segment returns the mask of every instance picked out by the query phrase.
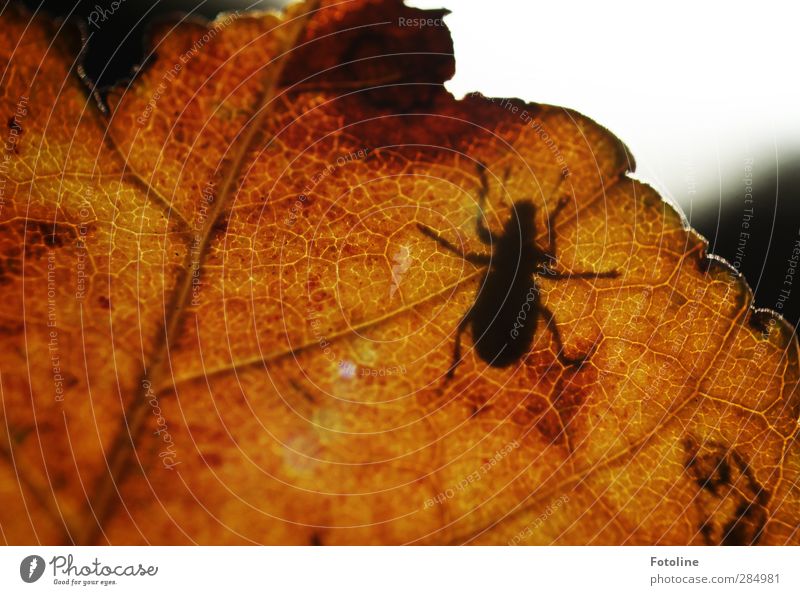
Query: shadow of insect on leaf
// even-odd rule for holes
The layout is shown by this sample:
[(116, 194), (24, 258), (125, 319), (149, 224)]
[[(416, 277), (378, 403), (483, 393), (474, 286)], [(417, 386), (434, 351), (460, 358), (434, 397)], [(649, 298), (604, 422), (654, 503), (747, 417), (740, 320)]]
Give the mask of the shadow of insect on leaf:
[(469, 328), (479, 357), (492, 367), (506, 367), (520, 360), (531, 348), (539, 317), (543, 319), (555, 342), (558, 360), (565, 366), (579, 366), (591, 357), (591, 352), (574, 357), (567, 356), (553, 313), (542, 303), (537, 276), (544, 275), (553, 280), (616, 278), (620, 274), (616, 271), (594, 272), (557, 272), (548, 266), (556, 261), (555, 220), (568, 203), (566, 195), (560, 199), (548, 218), (549, 244), (545, 250), (536, 244), (536, 208), (532, 200), (524, 199), (512, 203), (512, 214), (500, 235), (487, 228), (483, 215), (483, 210), (489, 191), (485, 165), (478, 163), (477, 170), (480, 184), (476, 222), (476, 233), (481, 242), (493, 248), (492, 254), (465, 253), (430, 227), (418, 223), (420, 231), (446, 249), (474, 265), (488, 268), (475, 301), (458, 325), (452, 362), (447, 374), (448, 379), (452, 378), (461, 360), (461, 334)]
[(695, 439), (690, 437), (683, 442), (687, 458), (684, 465), (686, 472), (700, 490), (695, 500), (701, 516), (698, 530), (707, 545), (757, 545), (765, 526), (767, 517), (767, 505), (770, 495), (756, 480), (748, 464), (736, 450), (715, 442), (698, 443)]

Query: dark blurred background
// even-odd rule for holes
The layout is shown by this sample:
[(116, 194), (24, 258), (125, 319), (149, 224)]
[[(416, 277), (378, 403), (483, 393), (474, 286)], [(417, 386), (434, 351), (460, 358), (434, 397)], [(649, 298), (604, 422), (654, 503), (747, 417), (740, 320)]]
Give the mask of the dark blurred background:
[[(733, 172), (699, 172), (687, 167), (687, 180), (682, 189), (670, 193), (684, 211), (692, 226), (710, 241), (710, 251), (732, 262), (740, 260), (742, 271), (756, 294), (756, 305), (775, 309), (787, 269), (787, 261), (800, 231), (800, 152), (782, 151), (770, 155), (760, 150), (753, 162), (752, 206), (744, 202), (743, 168)], [(197, 17), (210, 19), (221, 11), (276, 8), (284, 4), (281, 0), (248, 1), (244, 0), (165, 0), (145, 3), (138, 0), (123, 0), (114, 14), (98, 27), (87, 26), (86, 30), (90, 35), (85, 67), (89, 76), (102, 88), (130, 76), (133, 69), (143, 59), (143, 35), (147, 24), (155, 19), (177, 13), (188, 13)], [(86, 20), (98, 6), (107, 10), (111, 3), (104, 0), (44, 0), (24, 0), (30, 11), (43, 10), (53, 15)], [(784, 303), (783, 315), (796, 325), (800, 320), (800, 282)], [(743, 258), (737, 257), (744, 210), (751, 206), (754, 210)], [(447, 20), (455, 32), (458, 75), (470, 70), (470, 63), (462, 57), (456, 20)], [(590, 99), (588, 108), (574, 105), (617, 131), (613, 123), (606, 122), (592, 109)], [(757, 73), (749, 73), (745, 84), (770, 84), (758, 79)], [(444, 2), (457, 17), (458, 3)], [(696, 176), (706, 181), (696, 185), (690, 178)], [(526, 94), (523, 99), (535, 101), (540, 98)], [(753, 107), (767, 111), (771, 106), (763, 105)], [(488, 94), (491, 89), (478, 88)], [(501, 37), (504, 31), (494, 31)]]

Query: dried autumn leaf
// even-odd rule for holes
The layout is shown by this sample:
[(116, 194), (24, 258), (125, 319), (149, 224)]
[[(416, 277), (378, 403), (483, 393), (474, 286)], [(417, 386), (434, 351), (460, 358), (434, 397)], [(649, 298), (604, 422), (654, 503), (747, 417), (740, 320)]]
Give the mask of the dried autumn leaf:
[[(0, 228), (2, 439), (0, 528), (7, 543), (508, 543), (569, 544), (799, 543), (798, 348), (791, 329), (772, 313), (753, 311), (751, 291), (653, 190), (627, 176), (634, 166), (621, 141), (590, 120), (566, 109), (477, 96), (456, 100), (441, 86), (454, 72), (447, 29), (436, 25), (444, 12), (415, 10), (398, 3), (359, 0), (343, 4), (291, 6), (284, 14), (225, 15), (207, 25), (185, 22), (161, 25), (152, 36), (153, 59), (128, 87), (111, 90), (103, 113), (79, 78), (79, 47), (70, 29), (12, 8), (0, 14), (0, 108), (9, 125), (2, 169)], [(618, 279), (538, 279), (569, 356), (589, 355), (582, 365), (561, 363), (553, 337), (541, 321), (529, 351), (508, 367), (489, 367), (465, 334), (463, 361), (447, 381), (456, 329), (474, 299), (486, 272), (448, 252), (419, 230), (426, 225), (468, 252), (487, 252), (474, 231), (480, 185), (479, 162), (487, 165), (487, 222), (498, 233), (520, 199), (535, 204), (539, 246), (557, 238), (557, 266), (564, 271), (620, 271)], [(562, 194), (570, 199), (549, 230), (546, 220)]]

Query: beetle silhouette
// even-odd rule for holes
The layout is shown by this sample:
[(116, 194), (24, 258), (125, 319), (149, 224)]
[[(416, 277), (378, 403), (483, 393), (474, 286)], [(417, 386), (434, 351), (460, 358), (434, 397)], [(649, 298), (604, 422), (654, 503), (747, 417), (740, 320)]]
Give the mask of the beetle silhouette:
[(554, 225), (556, 218), (568, 203), (567, 196), (560, 199), (548, 218), (550, 237), (546, 250), (536, 244), (536, 207), (531, 200), (523, 199), (513, 203), (512, 214), (499, 235), (488, 229), (483, 218), (483, 210), (489, 191), (485, 165), (479, 163), (477, 168), (480, 184), (476, 222), (476, 233), (481, 242), (494, 248), (491, 254), (465, 253), (428, 226), (417, 224), (420, 231), (446, 249), (473, 264), (487, 268), (483, 281), (473, 304), (459, 323), (454, 346), (452, 363), (447, 373), (447, 379), (452, 378), (461, 360), (461, 336), (469, 327), (479, 357), (492, 367), (508, 367), (530, 351), (539, 318), (543, 316), (556, 344), (558, 361), (567, 366), (581, 365), (590, 357), (591, 352), (578, 357), (568, 357), (553, 314), (542, 302), (538, 279), (541, 274), (553, 280), (615, 278), (619, 276), (618, 271), (558, 273), (547, 265), (555, 262), (556, 244)]

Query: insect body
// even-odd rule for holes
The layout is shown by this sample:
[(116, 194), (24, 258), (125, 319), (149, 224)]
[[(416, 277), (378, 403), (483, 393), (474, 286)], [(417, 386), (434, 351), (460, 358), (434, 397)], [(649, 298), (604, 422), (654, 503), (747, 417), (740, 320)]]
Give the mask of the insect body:
[(485, 224), (482, 214), (488, 191), (488, 182), (484, 166), (480, 163), (478, 170), (481, 187), (479, 193), (479, 208), (476, 220), (476, 231), (479, 239), (485, 244), (494, 247), (491, 254), (464, 253), (429, 227), (418, 224), (420, 231), (447, 249), (475, 265), (488, 268), (474, 303), (459, 323), (454, 346), (453, 359), (446, 376), (451, 379), (461, 359), (461, 334), (470, 328), (477, 355), (489, 365), (495, 367), (506, 367), (517, 361), (530, 350), (539, 319), (543, 319), (555, 342), (559, 361), (566, 365), (577, 365), (583, 363), (589, 355), (568, 358), (552, 312), (542, 303), (538, 281), (539, 274), (554, 280), (612, 278), (618, 277), (618, 271), (557, 273), (551, 266), (555, 261), (556, 241), (553, 231), (554, 220), (567, 204), (566, 197), (560, 200), (549, 216), (550, 239), (546, 250), (541, 249), (536, 242), (535, 206), (531, 200), (520, 200), (513, 203), (512, 214), (500, 235), (495, 234)]

